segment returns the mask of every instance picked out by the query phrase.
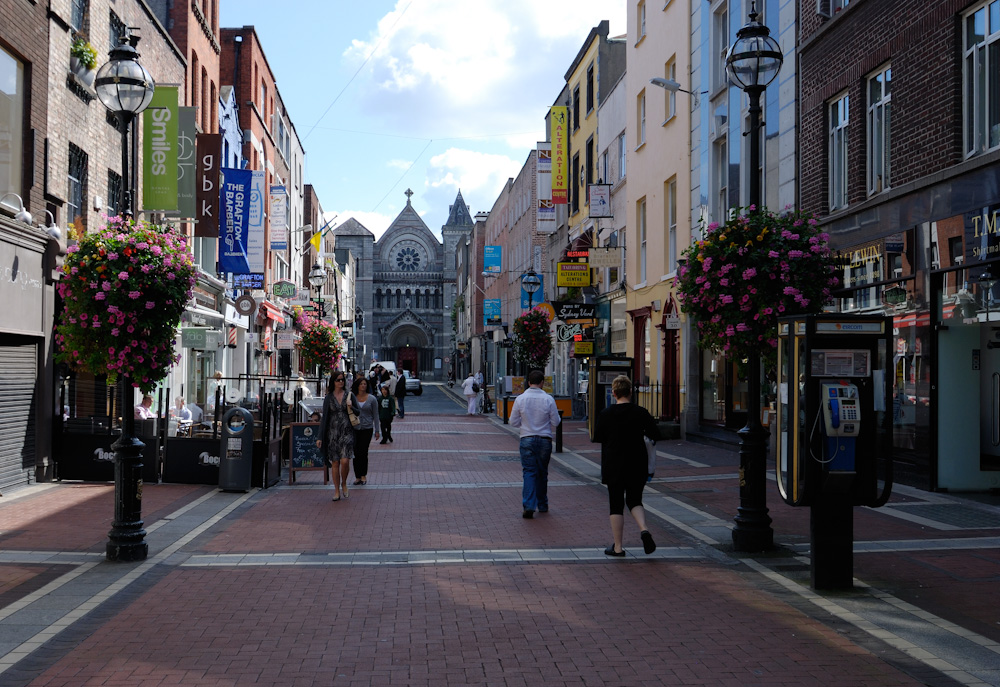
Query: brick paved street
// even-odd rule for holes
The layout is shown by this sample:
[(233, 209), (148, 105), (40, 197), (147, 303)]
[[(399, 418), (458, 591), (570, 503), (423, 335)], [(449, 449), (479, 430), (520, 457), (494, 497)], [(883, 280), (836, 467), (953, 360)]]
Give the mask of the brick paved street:
[(0, 684), (7, 685), (903, 685), (1000, 685), (1000, 610), (994, 600), (1000, 573), (1000, 507), (902, 486), (886, 509), (855, 511), (855, 591), (817, 594), (808, 588), (808, 510), (785, 507), (769, 485), (777, 551), (753, 556), (732, 553), (729, 530), (738, 500), (735, 451), (679, 441), (660, 442), (657, 476), (644, 495), (658, 551), (645, 557), (635, 524), (626, 516), (626, 559), (608, 559), (601, 551), (610, 541), (606, 493), (597, 480), (599, 454), (579, 422), (564, 423), (565, 452), (554, 456), (550, 473), (551, 512), (522, 520), (516, 434), (496, 419), (469, 416), (442, 388), (428, 385), (422, 398), (407, 398), (407, 417), (394, 425), (395, 444), (373, 447), (368, 487), (351, 487), (349, 499), (334, 502), (319, 473), (304, 473), (296, 483), (244, 494), (222, 493), (209, 486), (146, 485), (143, 502), (151, 557), (139, 564), (111, 564), (102, 555), (113, 512), (112, 486), (74, 483), (42, 485), (0, 500)]

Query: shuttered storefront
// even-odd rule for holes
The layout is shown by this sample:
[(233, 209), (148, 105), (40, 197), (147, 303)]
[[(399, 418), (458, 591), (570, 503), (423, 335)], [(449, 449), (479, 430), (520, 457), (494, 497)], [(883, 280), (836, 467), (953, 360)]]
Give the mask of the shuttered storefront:
[(34, 473), (36, 452), (35, 444), (37, 363), (37, 342), (22, 343), (30, 339), (19, 337), (0, 337), (0, 495), (16, 488), (26, 486), (34, 479)]

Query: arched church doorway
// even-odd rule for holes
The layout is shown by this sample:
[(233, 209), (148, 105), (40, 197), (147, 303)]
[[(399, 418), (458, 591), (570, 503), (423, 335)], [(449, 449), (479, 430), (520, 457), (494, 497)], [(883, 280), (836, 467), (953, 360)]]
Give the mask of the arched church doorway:
[(394, 329), (389, 333), (388, 342), (388, 350), (384, 352), (393, 359), (400, 370), (408, 370), (417, 377), (428, 376), (432, 373), (433, 357), (433, 350), (430, 346), (430, 340), (428, 335), (421, 327), (413, 325), (403, 325)]

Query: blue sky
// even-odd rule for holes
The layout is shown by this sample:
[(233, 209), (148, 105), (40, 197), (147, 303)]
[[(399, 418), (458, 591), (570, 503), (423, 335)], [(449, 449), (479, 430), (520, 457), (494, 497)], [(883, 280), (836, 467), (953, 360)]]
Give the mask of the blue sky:
[(351, 2), (340, 0), (221, 0), (220, 25), (224, 27), (255, 26), (282, 96), (306, 152), (306, 181), (316, 187), (324, 211), (338, 214), (335, 225), (352, 216), (379, 236), (405, 205), (405, 189), (414, 190), (413, 205), (431, 230), (438, 233), (459, 188), (473, 213), (490, 209), (507, 179), (517, 174), (537, 140), (544, 140), (544, 115), (561, 90), (565, 74), (592, 27), (608, 18), (612, 35), (625, 33), (626, 0), (415, 0)]

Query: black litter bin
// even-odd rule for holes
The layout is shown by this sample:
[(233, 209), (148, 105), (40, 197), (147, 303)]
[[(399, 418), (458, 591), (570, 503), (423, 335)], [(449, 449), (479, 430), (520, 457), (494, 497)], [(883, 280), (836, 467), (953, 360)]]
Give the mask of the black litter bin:
[(219, 473), (219, 488), (226, 491), (249, 491), (251, 487), (254, 428), (254, 421), (250, 412), (240, 407), (235, 407), (225, 413), (222, 420)]

